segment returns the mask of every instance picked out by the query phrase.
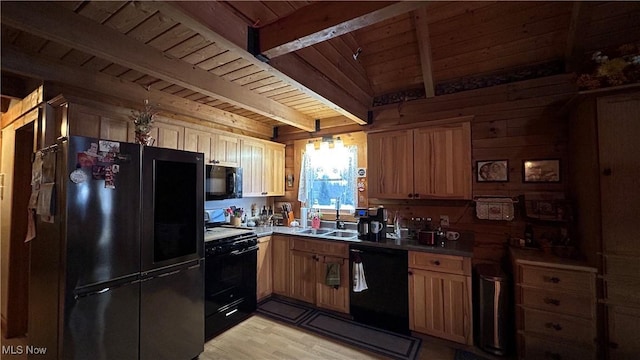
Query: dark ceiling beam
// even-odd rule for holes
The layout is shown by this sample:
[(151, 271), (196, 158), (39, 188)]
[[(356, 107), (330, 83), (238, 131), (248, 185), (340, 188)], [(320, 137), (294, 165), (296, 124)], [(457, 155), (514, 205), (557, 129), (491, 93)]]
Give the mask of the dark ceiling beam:
[(417, 40), (419, 49), (420, 61), (425, 92), (427, 98), (435, 96), (432, 66), (432, 56), (427, 17), (427, 11), (426, 7), (422, 7), (413, 11), (412, 17), (416, 31)]
[[(215, 2), (203, 1), (176, 1), (174, 2), (149, 2), (144, 5), (154, 7), (167, 16), (198, 33), (209, 41), (213, 41), (220, 46), (237, 53), (252, 64), (263, 70), (267, 71), (286, 83), (322, 103), (329, 108), (359, 124), (366, 124), (367, 115), (370, 104), (363, 104), (357, 100), (326, 77), (318, 76), (316, 71), (311, 72), (299, 71), (285, 71), (290, 69), (277, 66), (272, 63), (268, 64), (261, 61), (247, 51), (247, 38), (248, 28), (245, 22), (225, 6), (221, 6)], [(308, 64), (292, 53), (290, 58), (285, 59), (287, 66), (309, 68)]]
[(576, 71), (584, 55), (584, 45), (582, 40), (586, 37), (590, 22), (593, 4), (589, 2), (576, 1), (573, 5), (567, 36), (565, 55), (565, 72), (572, 72)]
[(393, 17), (412, 11), (425, 5), (427, 2), (415, 1), (385, 2), (379, 1), (358, 2), (356, 7), (352, 2), (334, 1), (314, 2), (283, 18), (259, 28), (258, 40), (259, 44), (259, 53), (270, 59), (343, 35)]
[(155, 77), (205, 95), (220, 99), (231, 104), (310, 132), (315, 129), (313, 119), (285, 105), (251, 91), (237, 84), (225, 80), (200, 68), (181, 60), (168, 58), (162, 52), (135, 39), (53, 3), (47, 2), (34, 3), (28, 2), (5, 2), (2, 7), (1, 17), (2, 23), (15, 28), (90, 54), (129, 68)]
[(28, 94), (24, 80), (15, 76), (10, 75), (3, 71), (1, 75), (1, 87), (0, 91), (2, 96), (9, 98), (20, 99), (24, 98)]

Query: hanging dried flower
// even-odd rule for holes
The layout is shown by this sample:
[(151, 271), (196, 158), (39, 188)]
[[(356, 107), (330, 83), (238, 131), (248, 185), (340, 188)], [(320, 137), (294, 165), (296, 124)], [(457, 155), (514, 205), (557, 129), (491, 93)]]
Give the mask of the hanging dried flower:
[(148, 99), (144, 101), (145, 106), (143, 110), (139, 111), (132, 111), (132, 119), (135, 125), (136, 141), (141, 144), (149, 145), (152, 140), (149, 134), (152, 128), (152, 125), (155, 119), (156, 112), (154, 108), (149, 104)]

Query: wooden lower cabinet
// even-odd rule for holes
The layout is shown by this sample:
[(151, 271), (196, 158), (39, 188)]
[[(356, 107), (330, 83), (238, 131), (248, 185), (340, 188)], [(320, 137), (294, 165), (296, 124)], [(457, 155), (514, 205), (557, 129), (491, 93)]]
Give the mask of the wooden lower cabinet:
[(271, 295), (273, 291), (272, 261), (272, 257), (271, 236), (266, 236), (258, 239), (257, 270), (257, 300), (259, 301)]
[[(314, 304), (319, 307), (346, 313), (349, 313), (349, 284), (348, 245), (341, 243), (332, 243), (328, 241), (311, 240), (296, 238), (291, 238), (288, 265), (289, 292), (287, 296), (299, 300)], [(332, 263), (340, 264), (340, 285), (336, 287), (326, 285), (325, 279), (328, 265)]]
[(311, 253), (291, 250), (290, 255), (290, 297), (303, 301), (311, 303), (315, 303), (316, 271), (316, 255)]
[(276, 294), (286, 296), (290, 296), (289, 283), (289, 257), (290, 248), (289, 243), (290, 240), (288, 236), (274, 235), (271, 240), (272, 262), (272, 279), (273, 293)]
[[(345, 313), (349, 313), (349, 268), (348, 259), (327, 256), (323, 256), (320, 260), (316, 262), (316, 277), (318, 278), (316, 282), (316, 306)], [(341, 285), (337, 287), (326, 285), (324, 279), (327, 269), (328, 263), (337, 263), (341, 265), (340, 281)]]
[(410, 330), (469, 345), (473, 344), (472, 328), (470, 258), (419, 252), (409, 252), (409, 302)]
[(467, 343), (470, 312), (467, 302), (468, 290), (467, 277), (462, 275), (441, 273), (416, 269), (412, 269), (409, 281), (410, 325), (411, 330), (462, 343)]
[(517, 335), (518, 359), (598, 359), (596, 316), (597, 310), (595, 269), (579, 261), (555, 257), (526, 250), (512, 248), (510, 251), (513, 263), (515, 286), (515, 315)]

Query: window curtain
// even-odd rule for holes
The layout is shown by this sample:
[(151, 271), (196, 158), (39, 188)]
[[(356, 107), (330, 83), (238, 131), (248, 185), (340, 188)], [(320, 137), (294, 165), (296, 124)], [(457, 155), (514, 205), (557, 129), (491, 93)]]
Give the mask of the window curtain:
[(299, 178), (298, 199), (301, 203), (301, 207), (308, 207), (308, 191), (311, 187), (310, 180), (313, 179), (312, 175), (308, 176), (308, 173), (314, 171), (311, 168), (311, 156), (310, 151), (304, 151), (303, 153)]
[(341, 178), (348, 185), (344, 188), (341, 200), (342, 205), (347, 205), (357, 207), (357, 188), (356, 184), (357, 174), (357, 146), (346, 146), (341, 150), (331, 149), (327, 151), (320, 150), (306, 151), (303, 152), (299, 179), (298, 198), (303, 207), (312, 207), (314, 202), (313, 195), (313, 188), (319, 168), (326, 162), (330, 162), (339, 166)]

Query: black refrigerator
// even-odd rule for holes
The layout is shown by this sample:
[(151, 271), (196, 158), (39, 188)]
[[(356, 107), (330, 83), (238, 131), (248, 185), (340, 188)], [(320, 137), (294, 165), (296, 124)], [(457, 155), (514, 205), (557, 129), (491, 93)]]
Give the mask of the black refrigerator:
[(37, 236), (32, 241), (32, 258), (29, 307), (29, 345), (48, 347), (47, 357), (65, 359), (193, 359), (204, 350), (204, 243), (203, 154), (81, 137), (71, 137), (58, 145), (55, 156), (43, 164), (43, 172), (54, 173), (52, 217), (39, 216), (36, 221)]

